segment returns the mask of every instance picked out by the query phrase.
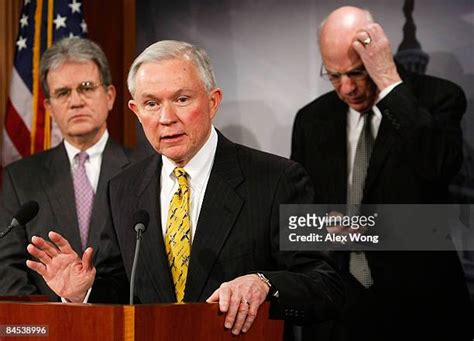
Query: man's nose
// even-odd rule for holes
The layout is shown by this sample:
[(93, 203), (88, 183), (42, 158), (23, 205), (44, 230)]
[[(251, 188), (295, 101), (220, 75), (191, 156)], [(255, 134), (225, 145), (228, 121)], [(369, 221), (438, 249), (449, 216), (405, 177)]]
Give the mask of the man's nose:
[(352, 93), (355, 89), (356, 88), (356, 84), (355, 81), (346, 75), (342, 75), (341, 77), (340, 84), (340, 92), (344, 95), (348, 95)]
[(84, 103), (84, 99), (82, 95), (75, 89), (72, 89), (69, 98), (69, 104), (71, 107), (82, 106)]
[(160, 124), (167, 125), (168, 125), (176, 121), (176, 111), (174, 107), (171, 103), (163, 103), (160, 112), (159, 120)]

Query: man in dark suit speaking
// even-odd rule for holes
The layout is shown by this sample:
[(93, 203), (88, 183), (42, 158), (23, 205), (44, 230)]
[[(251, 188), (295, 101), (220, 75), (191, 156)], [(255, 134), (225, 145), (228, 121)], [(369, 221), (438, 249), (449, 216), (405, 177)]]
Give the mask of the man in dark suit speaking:
[[(333, 11), (320, 27), (319, 44), (322, 59), (321, 74), (332, 83), (335, 90), (321, 96), (300, 110), (295, 119), (292, 143), (292, 158), (303, 165), (309, 173), (315, 186), (317, 204), (436, 204), (447, 203), (448, 184), (459, 169), (462, 159), (460, 120), (466, 108), (466, 99), (461, 89), (451, 82), (433, 77), (402, 73), (398, 71), (393, 59), (390, 44), (381, 26), (375, 22), (369, 12), (353, 7), (343, 7)], [(370, 339), (387, 340), (421, 337), (425, 339), (470, 339), (466, 332), (469, 322), (468, 297), (461, 267), (455, 252), (446, 251), (410, 252), (383, 251), (379, 252), (340, 252), (334, 254), (350, 285), (347, 304), (341, 325), (333, 329), (348, 340)]]
[(133, 99), (129, 103), (130, 109), (136, 114), (144, 129), (147, 138), (157, 153), (125, 171), (109, 183), (111, 218), (103, 236), (96, 269), (92, 264), (92, 248), (87, 249), (81, 258), (71, 250), (67, 241), (54, 232), (49, 235), (57, 248), (40, 238), (33, 238), (27, 250), (40, 261), (28, 261), (27, 266), (41, 274), (57, 294), (73, 302), (83, 302), (90, 287), (90, 302), (126, 302), (134, 252), (135, 238), (132, 216), (139, 208), (150, 212), (150, 225), (143, 241), (143, 247), (137, 270), (136, 296), (140, 303), (208, 301), (219, 303), (220, 309), (226, 313), (225, 326), (235, 334), (247, 331), (253, 323), (259, 307), (267, 299), (271, 299), (273, 316), (301, 322), (334, 318), (342, 301), (340, 279), (321, 253), (282, 252), (279, 247), (279, 205), (287, 203), (307, 203), (313, 200), (311, 184), (302, 167), (294, 162), (232, 143), (211, 125), (222, 98), (222, 91), (216, 87), (210, 62), (205, 52), (187, 43), (174, 41), (161, 41), (150, 46), (135, 60), (129, 73), (128, 83)]
[(70, 242), (73, 249), (81, 253), (88, 245), (98, 248), (100, 232), (106, 221), (104, 214), (107, 208), (107, 184), (110, 179), (131, 163), (129, 153), (109, 137), (106, 120), (115, 100), (115, 89), (111, 82), (111, 77), (106, 56), (98, 45), (87, 39), (69, 38), (56, 42), (43, 54), (40, 70), (41, 85), (45, 98), (44, 105), (52, 115), (64, 139), (57, 147), (21, 160), (10, 165), (4, 169), (2, 198), (3, 203), (0, 215), (1, 226), (7, 226), (15, 213), (22, 204), (31, 200), (38, 201), (40, 208), (38, 216), (25, 226), (16, 227), (1, 241), (0, 254), (0, 295), (20, 295), (39, 294), (48, 295), (51, 301), (59, 299), (48, 287), (42, 278), (25, 266), (28, 255), (25, 248), (33, 235), (46, 236), (49, 230), (53, 229), (64, 235)]

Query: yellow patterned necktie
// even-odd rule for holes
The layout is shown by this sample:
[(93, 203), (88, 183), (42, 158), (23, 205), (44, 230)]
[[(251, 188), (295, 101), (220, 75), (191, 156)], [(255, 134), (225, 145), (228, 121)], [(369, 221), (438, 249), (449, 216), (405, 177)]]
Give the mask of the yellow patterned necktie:
[(187, 174), (183, 168), (177, 167), (172, 171), (174, 175), (178, 180), (179, 188), (174, 194), (171, 200), (168, 214), (167, 227), (165, 239), (166, 252), (174, 283), (177, 302), (179, 303), (183, 301), (188, 270), (191, 247), (191, 233), (190, 210), (190, 189), (187, 178)]

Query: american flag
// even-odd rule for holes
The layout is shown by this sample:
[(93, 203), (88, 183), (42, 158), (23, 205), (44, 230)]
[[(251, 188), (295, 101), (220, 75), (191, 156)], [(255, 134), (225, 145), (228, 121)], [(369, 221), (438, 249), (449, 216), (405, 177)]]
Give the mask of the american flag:
[(77, 0), (25, 0), (19, 24), (19, 32), (16, 44), (16, 50), (5, 117), (3, 136), (2, 165), (5, 166), (14, 161), (40, 151), (48, 149), (58, 144), (62, 138), (49, 113), (45, 111), (43, 104), (44, 97), (40, 88), (39, 69), (41, 55), (52, 43), (65, 37), (84, 36), (87, 32), (87, 27), (82, 14), (82, 3)]

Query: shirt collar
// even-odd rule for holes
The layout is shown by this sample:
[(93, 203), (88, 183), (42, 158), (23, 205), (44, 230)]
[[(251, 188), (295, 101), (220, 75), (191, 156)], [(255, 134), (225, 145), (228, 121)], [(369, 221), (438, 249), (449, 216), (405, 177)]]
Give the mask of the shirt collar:
[[(108, 131), (106, 129), (104, 133), (97, 143), (90, 147), (85, 151), (89, 154), (89, 159), (91, 159), (102, 154), (105, 148), (109, 135)], [(64, 144), (71, 166), (73, 163), (73, 161), (76, 154), (80, 152), (80, 150), (71, 144), (66, 140), (64, 140)]]
[[(359, 122), (362, 117), (362, 114), (359, 112), (350, 107), (349, 108), (349, 125), (352, 126), (357, 126), (357, 122)], [(377, 106), (374, 105), (371, 109), (375, 117), (380, 118), (383, 116)]]
[[(201, 187), (206, 179), (206, 174), (209, 173), (212, 166), (217, 147), (218, 136), (214, 126), (212, 126), (210, 136), (206, 142), (197, 153), (184, 167), (185, 170), (188, 175), (192, 187), (196, 188)], [(166, 156), (162, 155), (163, 167), (164, 175), (174, 178), (172, 174), (173, 171), (176, 166), (174, 162)]]

